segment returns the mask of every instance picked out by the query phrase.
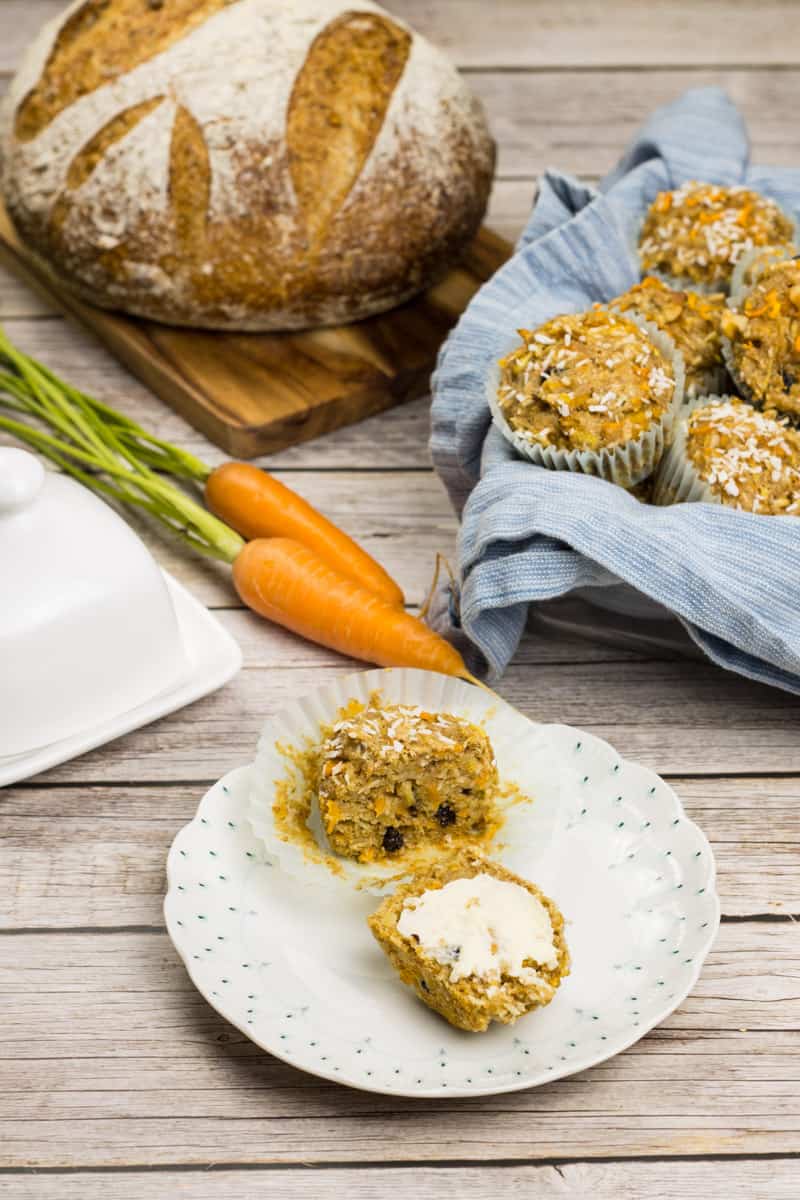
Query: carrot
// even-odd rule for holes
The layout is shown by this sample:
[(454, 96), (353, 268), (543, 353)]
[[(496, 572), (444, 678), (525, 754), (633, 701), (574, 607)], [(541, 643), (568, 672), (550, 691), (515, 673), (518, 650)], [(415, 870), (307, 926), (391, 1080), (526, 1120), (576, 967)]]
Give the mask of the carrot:
[(355, 658), (383, 666), (412, 667), (434, 671), (475, 682), (458, 651), (416, 617), (388, 603), (334, 569), (306, 546), (287, 538), (260, 538), (247, 543), (233, 562), (233, 580), (240, 598), (250, 609), (303, 637)]
[(205, 484), (205, 502), (215, 514), (247, 539), (279, 537), (293, 539), (313, 551), (332, 568), (395, 607), (402, 608), (405, 601), (401, 589), (381, 566), (349, 537), (292, 490), (260, 469), (246, 463), (228, 462), (212, 471)]

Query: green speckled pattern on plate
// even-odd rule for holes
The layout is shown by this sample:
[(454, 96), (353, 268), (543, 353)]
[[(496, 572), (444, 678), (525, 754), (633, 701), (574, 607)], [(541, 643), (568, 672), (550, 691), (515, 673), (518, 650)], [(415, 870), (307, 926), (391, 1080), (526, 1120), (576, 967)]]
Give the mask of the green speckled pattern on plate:
[[(207, 792), (194, 819), (177, 836), (168, 857), (167, 929), (197, 988), (224, 1017), (266, 1050), (303, 1070), (367, 1090), (414, 1096), (482, 1095), (524, 1088), (588, 1068), (629, 1046), (679, 1005), (695, 982), (720, 922), (713, 857), (703, 833), (686, 816), (675, 793), (654, 772), (624, 760), (607, 743), (571, 727), (530, 725), (525, 757), (543, 779), (534, 801), (541, 809), (542, 844), (504, 853), (502, 860), (540, 885), (562, 908), (574, 966), (551, 1004), (508, 1027), (493, 1025), (485, 1035), (458, 1032), (428, 1010), (401, 984), (366, 927), (366, 917), (379, 901), (343, 882), (322, 887), (285, 875), (255, 837), (248, 822), (249, 766), (233, 771)], [(486, 699), (466, 684), (448, 680), (448, 688), (462, 689), (461, 707), (473, 696), (482, 710)], [(392, 690), (415, 672), (369, 672), (369, 679), (391, 679)]]

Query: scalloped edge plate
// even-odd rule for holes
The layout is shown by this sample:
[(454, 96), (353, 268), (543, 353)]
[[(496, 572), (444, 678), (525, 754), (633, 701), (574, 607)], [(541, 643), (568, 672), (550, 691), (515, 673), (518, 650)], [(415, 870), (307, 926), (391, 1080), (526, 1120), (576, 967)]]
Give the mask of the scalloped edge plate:
[[(687, 818), (676, 794), (654, 772), (622, 759), (608, 743), (568, 726), (530, 724), (525, 758), (541, 767), (541, 794), (543, 842), (513, 865), (555, 898), (565, 915), (574, 969), (549, 1006), (524, 1016), (513, 1026), (493, 1026), (483, 1035), (453, 1030), (400, 983), (366, 927), (365, 918), (379, 901), (343, 882), (334, 890), (288, 876), (266, 852), (247, 820), (252, 765), (230, 772), (207, 792), (194, 819), (176, 837), (167, 860), (168, 890), (164, 906), (167, 930), (196, 987), (220, 1014), (256, 1044), (287, 1063), (325, 1079), (384, 1094), (418, 1097), (491, 1095), (526, 1088), (587, 1069), (626, 1049), (676, 1009), (693, 987), (716, 934), (720, 912), (713, 855), (703, 832)], [(375, 671), (340, 679), (332, 692), (385, 685), (387, 692), (407, 689), (421, 672)], [(486, 712), (486, 695), (457, 681), (462, 711), (474, 701), (477, 720)], [(322, 688), (304, 703), (324, 711)], [(494, 719), (509, 707), (497, 700)]]

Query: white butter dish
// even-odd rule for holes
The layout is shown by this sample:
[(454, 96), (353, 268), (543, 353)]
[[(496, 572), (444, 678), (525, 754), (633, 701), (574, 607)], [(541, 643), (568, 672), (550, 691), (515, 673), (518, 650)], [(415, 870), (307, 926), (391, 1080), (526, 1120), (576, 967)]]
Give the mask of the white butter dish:
[(70, 478), (46, 472), (38, 460), (25, 451), (0, 446), (0, 785), (16, 781), (74, 756), (171, 711), (222, 685), (241, 665), (240, 649), (209, 613), (159, 567), (142, 542), (113, 509)]

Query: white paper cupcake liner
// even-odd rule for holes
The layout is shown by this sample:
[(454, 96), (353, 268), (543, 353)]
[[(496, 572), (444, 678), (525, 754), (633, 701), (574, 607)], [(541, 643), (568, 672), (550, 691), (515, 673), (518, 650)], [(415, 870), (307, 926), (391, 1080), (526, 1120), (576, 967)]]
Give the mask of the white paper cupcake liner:
[[(729, 306), (738, 308), (746, 293), (755, 285), (762, 274), (779, 263), (795, 257), (786, 249), (781, 247), (755, 247), (742, 256), (736, 266), (732, 275), (729, 297)], [(771, 251), (770, 257), (766, 257), (767, 251)], [(798, 233), (795, 226), (795, 241)], [(759, 263), (760, 258), (765, 260)]]
[(711, 394), (699, 398), (682, 412), (676, 423), (673, 440), (659, 467), (654, 484), (653, 503), (659, 506), (690, 502), (707, 502), (721, 504), (722, 500), (700, 476), (687, 453), (688, 423), (691, 413), (699, 408), (731, 399), (730, 396)]
[(565, 450), (542, 446), (532, 442), (511, 427), (501, 409), (498, 398), (498, 392), (501, 369), (498, 361), (494, 366), (487, 381), (487, 398), (495, 425), (521, 455), (537, 465), (550, 469), (571, 471), (599, 477), (626, 488), (634, 486), (653, 473), (670, 441), (673, 425), (684, 400), (685, 376), (683, 359), (671, 339), (654, 325), (634, 314), (627, 317), (649, 334), (651, 340), (672, 365), (675, 383), (672, 403), (661, 419), (637, 438), (615, 448), (598, 451)]
[[(428, 711), (448, 712), (482, 725), (491, 741), (498, 765), (501, 788), (510, 784), (519, 789), (499, 805), (504, 822), (491, 842), (454, 842), (453, 849), (468, 845), (511, 867), (534, 847), (544, 847), (552, 836), (552, 815), (560, 806), (551, 800), (560, 796), (560, 775), (542, 731), (548, 727), (535, 725), (497, 697), (451, 677), (410, 669), (372, 670), (346, 676), (292, 703), (265, 723), (251, 770), (248, 817), (254, 833), (263, 845), (268, 860), (290, 876), (309, 885), (337, 890), (345, 885), (382, 895), (420, 863), (418, 854), (408, 865), (400, 857), (384, 864), (362, 864), (334, 854), (325, 839), (317, 805), (313, 800), (309, 825), (317, 844), (311, 848), (285, 840), (276, 823), (273, 805), (293, 772), (285, 750), (302, 752), (321, 741), (321, 727), (332, 723), (342, 708), (354, 699), (365, 704), (376, 690), (386, 702), (417, 705)], [(447, 845), (433, 848), (430, 856), (440, 858), (448, 852)], [(298, 770), (293, 786), (299, 795), (305, 785)], [(546, 790), (549, 803), (536, 804)]]
[(705, 372), (694, 384), (687, 384), (685, 388), (685, 402), (689, 403), (701, 398), (713, 395), (723, 395), (730, 384), (729, 372), (723, 362), (717, 369)]

